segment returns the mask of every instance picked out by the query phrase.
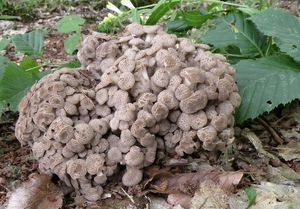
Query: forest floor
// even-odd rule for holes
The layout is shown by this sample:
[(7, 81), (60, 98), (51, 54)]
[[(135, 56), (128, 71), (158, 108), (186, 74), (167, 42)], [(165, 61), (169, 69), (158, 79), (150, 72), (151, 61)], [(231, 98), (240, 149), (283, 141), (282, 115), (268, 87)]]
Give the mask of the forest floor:
[[(224, 171), (242, 172), (243, 176), (233, 193), (235, 197), (232, 204), (237, 208), (245, 208), (248, 202), (243, 189), (252, 185), (257, 191), (256, 203), (252, 208), (286, 208), (290, 206), (294, 208), (299, 208), (300, 202), (299, 197), (300, 191), (300, 101), (295, 101), (283, 107), (279, 107), (275, 110), (241, 126), (235, 128), (235, 141), (228, 147), (224, 153), (213, 153), (205, 152), (174, 163), (174, 159), (165, 160), (170, 163), (164, 171), (171, 174), (209, 171), (226, 172)], [(10, 112), (5, 112), (0, 119), (0, 208), (7, 200), (11, 192), (27, 179), (31, 173), (37, 172), (38, 164), (32, 157), (30, 148), (27, 146), (21, 147), (14, 134), (14, 126), (18, 115)], [(64, 52), (63, 43), (66, 37), (57, 31), (55, 27), (56, 21), (66, 14), (82, 14), (86, 17), (91, 17), (84, 26), (82, 32), (85, 35), (91, 34), (98, 22), (106, 15), (106, 11), (96, 12), (83, 6), (50, 13), (42, 13), (38, 19), (31, 22), (11, 21), (0, 21), (0, 35), (9, 35), (29, 31), (34, 28), (47, 28), (48, 32), (45, 38), (43, 61), (49, 61), (53, 63), (63, 63), (75, 58), (75, 55), (68, 55)], [(144, 190), (137, 187), (124, 192), (119, 184), (112, 184), (107, 186), (106, 199), (99, 203), (86, 206), (88, 208), (110, 209), (129, 208), (135, 209), (149, 208), (153, 209), (170, 207), (166, 201), (167, 195), (162, 192), (158, 194), (151, 194), (149, 185), (154, 184), (152, 180), (156, 174), (152, 174), (147, 182), (142, 185), (148, 187)], [(64, 208), (75, 208), (73, 200), (68, 194), (64, 199)], [(12, 59), (17, 61), (22, 58), (15, 55), (12, 49), (8, 49), (6, 53)], [(131, 199), (131, 195), (138, 193), (142, 196)], [(226, 197), (230, 200), (230, 194)]]

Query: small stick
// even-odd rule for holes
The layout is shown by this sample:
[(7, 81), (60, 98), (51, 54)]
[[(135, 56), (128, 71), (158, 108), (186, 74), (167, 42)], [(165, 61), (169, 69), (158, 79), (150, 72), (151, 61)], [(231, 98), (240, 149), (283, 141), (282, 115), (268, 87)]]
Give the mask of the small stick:
[(132, 196), (130, 195), (121, 187), (121, 189), (124, 193), (129, 199), (134, 205), (135, 203), (135, 202)]
[(259, 122), (263, 125), (272, 136), (275, 142), (281, 145), (282, 143), (283, 145), (284, 141), (278, 134), (264, 119), (260, 117), (257, 118)]

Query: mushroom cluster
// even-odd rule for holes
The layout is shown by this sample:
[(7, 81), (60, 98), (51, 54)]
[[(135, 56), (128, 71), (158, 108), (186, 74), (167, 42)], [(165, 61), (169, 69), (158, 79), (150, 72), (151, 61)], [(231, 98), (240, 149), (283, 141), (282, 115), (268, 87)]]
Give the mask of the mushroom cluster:
[(196, 152), (202, 148), (209, 151), (220, 150), (233, 139), (234, 109), (239, 106), (241, 99), (238, 93), (234, 77), (235, 71), (226, 61), (225, 57), (220, 54), (214, 54), (208, 51), (209, 47), (203, 44), (193, 44), (188, 38), (178, 38), (174, 35), (164, 32), (160, 25), (144, 26), (134, 23), (127, 26), (125, 31), (120, 37), (113, 37), (103, 34), (96, 34), (86, 37), (78, 54), (78, 58), (83, 66), (79, 69), (65, 69), (57, 71), (45, 77), (35, 84), (20, 104), (19, 109), (20, 115), (16, 127), (16, 136), (22, 144), (28, 144), (32, 147), (33, 155), (39, 162), (39, 169), (44, 173), (54, 173), (68, 185), (74, 187), (77, 193), (89, 201), (99, 200), (103, 191), (102, 187), (106, 182), (108, 177), (116, 173), (122, 164), (127, 167), (122, 177), (122, 183), (126, 186), (135, 186), (142, 180), (144, 167), (151, 165), (155, 161), (157, 152), (174, 154), (182, 156)]

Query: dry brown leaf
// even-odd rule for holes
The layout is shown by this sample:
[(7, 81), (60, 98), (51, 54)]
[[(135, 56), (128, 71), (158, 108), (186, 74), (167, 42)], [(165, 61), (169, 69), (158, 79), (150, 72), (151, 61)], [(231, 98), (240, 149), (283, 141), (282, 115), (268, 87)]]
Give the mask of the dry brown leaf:
[[(300, 159), (300, 142), (297, 140), (293, 140), (289, 142), (289, 143), (285, 145), (281, 145), (277, 147), (278, 151), (278, 153), (284, 160), (289, 161), (295, 159)], [(300, 138), (300, 133), (299, 136)]]
[(199, 184), (207, 180), (210, 180), (214, 182), (219, 185), (222, 189), (230, 191), (239, 183), (243, 176), (243, 173), (239, 172), (200, 172), (194, 173), (172, 174), (168, 172), (163, 172), (155, 175), (152, 180), (148, 183), (150, 188), (152, 188), (151, 192), (163, 193), (166, 194), (182, 193), (193, 196)]
[(38, 174), (34, 173), (29, 176), (29, 180), (25, 182), (17, 189), (12, 193), (8, 203), (7, 209), (40, 209), (38, 208), (47, 209), (58, 209), (62, 207), (63, 199), (62, 201), (63, 194), (51, 181), (51, 177), (45, 174)]

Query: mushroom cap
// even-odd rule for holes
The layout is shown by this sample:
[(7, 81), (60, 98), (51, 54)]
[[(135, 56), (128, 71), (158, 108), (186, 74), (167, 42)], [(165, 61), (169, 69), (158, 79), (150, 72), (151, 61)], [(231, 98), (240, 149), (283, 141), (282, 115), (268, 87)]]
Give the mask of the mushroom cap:
[(122, 178), (122, 182), (125, 186), (130, 187), (130, 186), (134, 186), (141, 182), (143, 177), (143, 172), (141, 170), (134, 168), (128, 168), (126, 172), (125, 173)]

